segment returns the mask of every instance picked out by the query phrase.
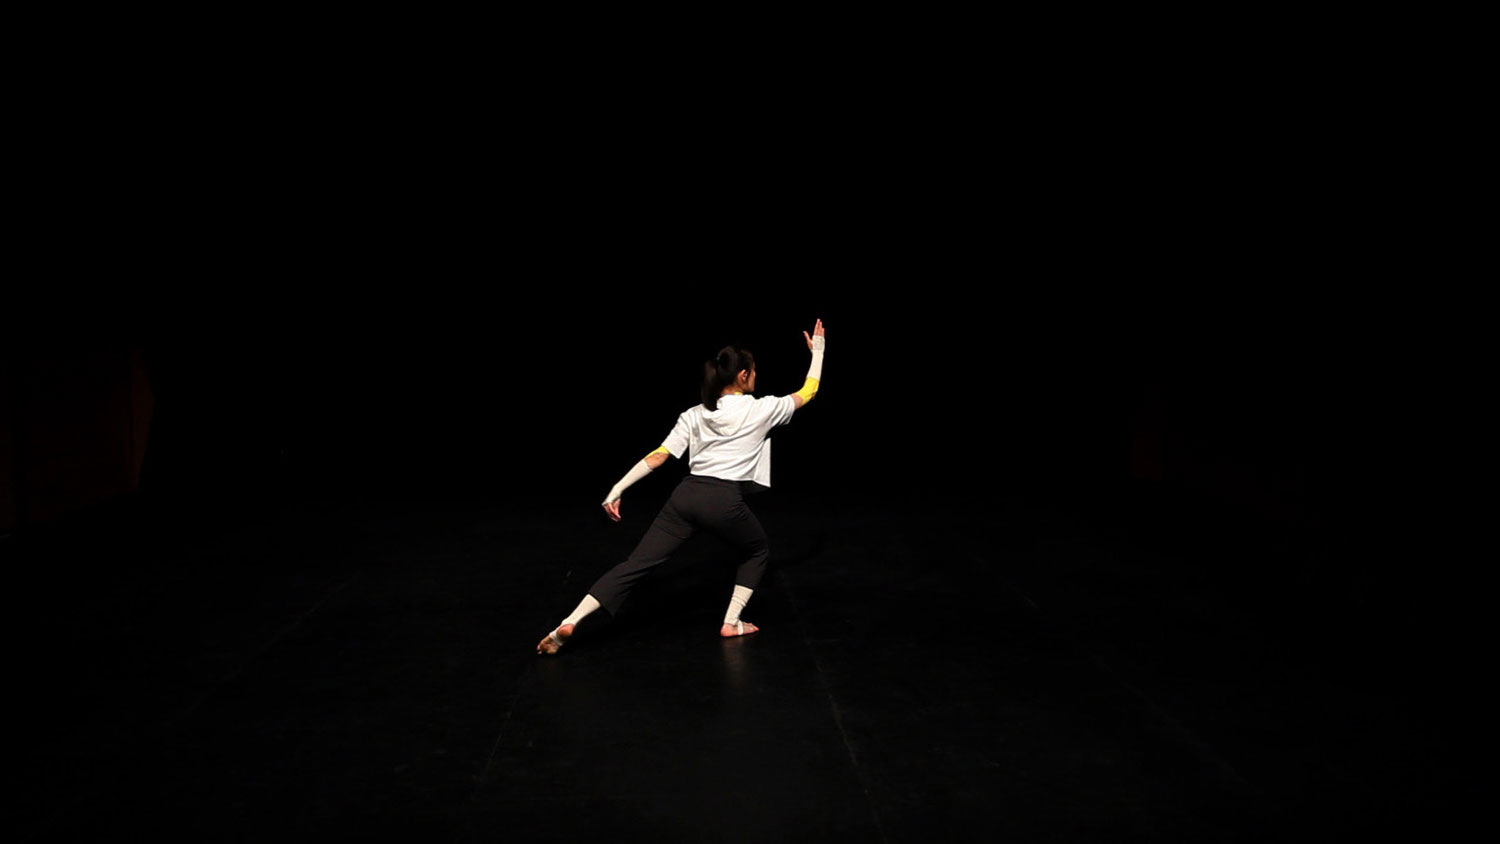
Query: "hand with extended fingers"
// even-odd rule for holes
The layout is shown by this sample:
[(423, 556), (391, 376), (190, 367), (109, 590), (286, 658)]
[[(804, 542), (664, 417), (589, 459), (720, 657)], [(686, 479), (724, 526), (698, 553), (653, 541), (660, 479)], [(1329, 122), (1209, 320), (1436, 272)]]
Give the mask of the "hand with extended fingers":
[(818, 319), (813, 332), (811, 336), (804, 330), (804, 336), (810, 351), (816, 351), (822, 349), (825, 344), (825, 332), (821, 319)]

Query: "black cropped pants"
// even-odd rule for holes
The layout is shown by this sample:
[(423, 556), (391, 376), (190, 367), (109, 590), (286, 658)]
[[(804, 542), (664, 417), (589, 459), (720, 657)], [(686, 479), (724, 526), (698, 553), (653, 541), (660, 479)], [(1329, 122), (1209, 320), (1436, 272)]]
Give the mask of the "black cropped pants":
[(742, 558), (736, 573), (736, 584), (754, 589), (764, 573), (769, 553), (767, 536), (758, 520), (745, 503), (740, 483), (689, 474), (678, 485), (631, 555), (599, 578), (588, 592), (612, 615), (618, 612), (633, 585), (654, 568), (666, 562), (679, 547), (701, 529), (718, 536), (736, 549)]

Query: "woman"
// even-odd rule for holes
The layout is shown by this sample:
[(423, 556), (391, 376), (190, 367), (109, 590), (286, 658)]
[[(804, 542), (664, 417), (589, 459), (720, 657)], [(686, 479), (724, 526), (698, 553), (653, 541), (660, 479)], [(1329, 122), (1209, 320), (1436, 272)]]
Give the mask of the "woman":
[(682, 413), (663, 445), (637, 463), (610, 491), (602, 506), (612, 520), (621, 521), (620, 501), (623, 491), (671, 458), (691, 454), (689, 470), (629, 558), (601, 575), (575, 610), (537, 644), (538, 654), (555, 654), (568, 642), (580, 620), (601, 607), (615, 615), (623, 604), (632, 586), (651, 569), (663, 563), (700, 528), (717, 534), (742, 554), (733, 593), (719, 635), (732, 638), (757, 632), (758, 628), (739, 617), (763, 574), (769, 552), (765, 531), (743, 500), (743, 486), (770, 487), (770, 445), (766, 436), (816, 395), (820, 382), (826, 334), (819, 318), (811, 335), (803, 332), (812, 357), (804, 386), (797, 393), (780, 397), (753, 398), (756, 375), (753, 354), (735, 346), (725, 347), (705, 367), (701, 404)]

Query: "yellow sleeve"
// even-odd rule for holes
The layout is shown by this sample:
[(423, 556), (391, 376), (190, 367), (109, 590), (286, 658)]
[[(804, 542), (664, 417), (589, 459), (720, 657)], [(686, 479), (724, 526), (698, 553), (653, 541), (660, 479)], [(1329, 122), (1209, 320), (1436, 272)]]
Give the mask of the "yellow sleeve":
[(808, 377), (802, 388), (794, 394), (801, 397), (804, 405), (812, 400), (818, 391), (820, 381), (816, 378)]

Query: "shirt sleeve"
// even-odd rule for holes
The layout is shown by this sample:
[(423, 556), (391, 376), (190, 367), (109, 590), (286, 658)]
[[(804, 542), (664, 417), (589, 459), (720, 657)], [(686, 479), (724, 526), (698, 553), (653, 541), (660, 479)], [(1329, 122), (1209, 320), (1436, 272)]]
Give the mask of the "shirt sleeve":
[(680, 459), (687, 453), (690, 440), (690, 424), (687, 417), (687, 413), (680, 414), (674, 427), (662, 444), (673, 457)]
[(792, 395), (777, 397), (768, 397), (762, 400), (770, 405), (768, 414), (769, 428), (789, 423), (796, 409), (796, 405)]

